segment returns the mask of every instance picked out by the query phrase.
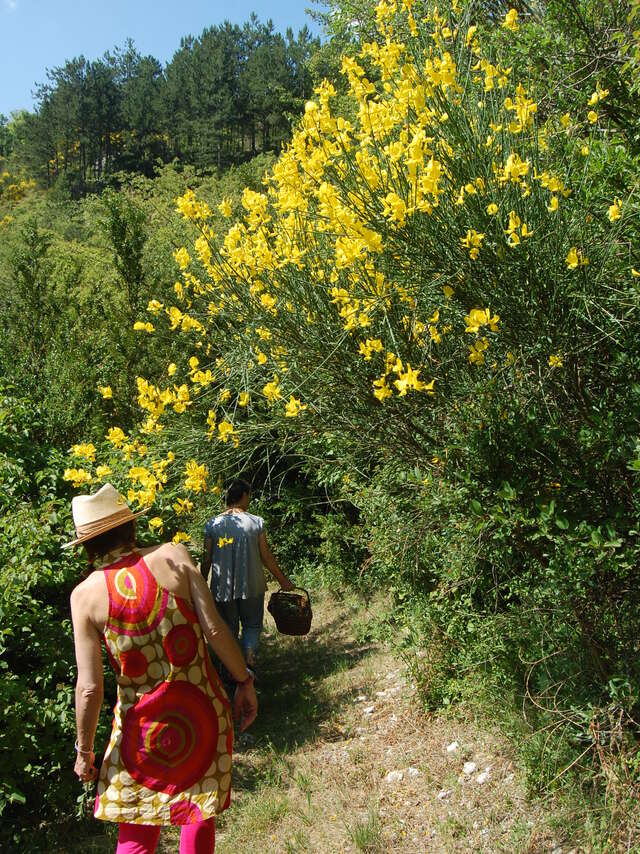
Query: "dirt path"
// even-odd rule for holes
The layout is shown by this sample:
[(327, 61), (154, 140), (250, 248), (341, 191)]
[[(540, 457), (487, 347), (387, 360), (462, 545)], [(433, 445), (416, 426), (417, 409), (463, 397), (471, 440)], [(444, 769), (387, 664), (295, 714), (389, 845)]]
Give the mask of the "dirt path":
[[(359, 631), (371, 616), (361, 605), (315, 596), (313, 632), (305, 640), (278, 636), (269, 617), (261, 661), (259, 695), (261, 705), (259, 719), (249, 733), (239, 738), (234, 759), (234, 796), (231, 809), (219, 820), (216, 854), (269, 854), (365, 852), (405, 852), (409, 854), (440, 852), (569, 852), (571, 846), (558, 845), (546, 827), (545, 817), (525, 800), (522, 777), (514, 767), (508, 746), (497, 735), (481, 731), (472, 724), (423, 715), (401, 665), (385, 648), (357, 641)], [(177, 833), (165, 831), (161, 852), (176, 852)]]

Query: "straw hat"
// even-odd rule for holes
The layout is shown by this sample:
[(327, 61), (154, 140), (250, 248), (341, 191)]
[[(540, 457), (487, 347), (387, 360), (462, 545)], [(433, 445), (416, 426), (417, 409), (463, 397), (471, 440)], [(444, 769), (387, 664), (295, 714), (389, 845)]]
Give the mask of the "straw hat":
[(62, 548), (68, 548), (91, 539), (112, 529), (135, 519), (142, 514), (147, 512), (146, 509), (136, 513), (132, 513), (121, 494), (109, 482), (92, 495), (80, 495), (72, 498), (72, 514), (76, 530), (76, 539), (63, 544)]

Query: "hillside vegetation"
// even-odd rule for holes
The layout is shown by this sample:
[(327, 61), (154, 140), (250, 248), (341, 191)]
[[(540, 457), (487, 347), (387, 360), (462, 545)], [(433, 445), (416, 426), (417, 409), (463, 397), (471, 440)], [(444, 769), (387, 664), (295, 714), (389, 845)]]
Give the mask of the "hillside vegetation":
[[(298, 77), (308, 81), (255, 138), (235, 105), (223, 139), (215, 134), (222, 114), (203, 92), (193, 98), (213, 142), (197, 154), (186, 118), (176, 122), (171, 163), (112, 161), (108, 181), (65, 159), (72, 184), (49, 179), (17, 143), (17, 128), (40, 119), (14, 118), (0, 197), (3, 402), (0, 417), (4, 615), (0, 632), (1, 700), (8, 726), (0, 736), (3, 765), (0, 798), (13, 833), (58, 833), (74, 791), (66, 747), (72, 740), (72, 658), (66, 598), (82, 562), (58, 551), (70, 527), (68, 497), (111, 480), (136, 508), (152, 505), (144, 535), (185, 541), (199, 557), (202, 522), (220, 506), (223, 482), (240, 472), (252, 479), (281, 561), (307, 583), (388, 595), (392, 632), (427, 710), (454, 706), (490, 709), (505, 728), (519, 734), (519, 760), (527, 770), (530, 793), (578, 803), (573, 834), (591, 851), (633, 851), (639, 842), (638, 475), (640, 471), (640, 205), (638, 197), (640, 34), (635, 3), (543, 3), (534, 7), (385, 0), (326, 3), (327, 43), (305, 47)], [(228, 30), (223, 25), (180, 48), (191, 59)], [(302, 112), (283, 146), (295, 104)]]

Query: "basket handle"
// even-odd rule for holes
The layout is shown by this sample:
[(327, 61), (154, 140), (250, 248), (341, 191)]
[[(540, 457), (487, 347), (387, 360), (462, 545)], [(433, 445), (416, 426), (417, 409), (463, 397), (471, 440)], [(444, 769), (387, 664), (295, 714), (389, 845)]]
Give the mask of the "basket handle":
[(306, 597), (308, 602), (310, 602), (310, 596), (307, 590), (304, 588), (297, 586), (292, 589), (294, 590), (287, 591), (283, 590), (281, 586), (278, 592), (287, 593), (287, 592), (291, 592), (292, 593), (296, 591), (300, 591), (304, 593)]

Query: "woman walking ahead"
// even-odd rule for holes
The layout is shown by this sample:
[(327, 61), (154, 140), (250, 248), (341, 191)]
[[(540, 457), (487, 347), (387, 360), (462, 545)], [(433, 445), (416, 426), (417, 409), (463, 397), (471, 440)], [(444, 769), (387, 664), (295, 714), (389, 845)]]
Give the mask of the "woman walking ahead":
[(204, 551), (201, 567), (202, 574), (206, 578), (211, 568), (211, 589), (218, 610), (237, 640), (242, 626), (240, 642), (246, 663), (253, 669), (263, 623), (266, 582), (263, 566), (267, 568), (285, 591), (294, 589), (293, 583), (282, 572), (267, 542), (263, 518), (248, 512), (251, 496), (251, 486), (246, 480), (236, 479), (228, 486), (226, 497), (227, 509), (206, 523), (204, 533)]
[[(119, 823), (118, 854), (153, 854), (163, 825), (182, 825), (180, 854), (211, 854), (215, 846), (215, 815), (229, 806), (233, 736), (231, 705), (207, 654), (207, 640), (235, 680), (234, 711), (243, 731), (256, 719), (257, 707), (253, 678), (230, 631), (218, 615), (208, 587), (184, 547), (169, 543), (139, 550), (135, 544), (135, 515), (131, 512), (116, 489), (107, 483), (96, 494), (74, 497), (72, 507), (77, 537), (65, 546), (84, 544), (93, 571), (72, 593), (71, 602), (78, 673), (76, 690), (77, 752), (75, 772), (83, 782), (99, 777), (94, 817)], [(94, 740), (103, 694), (101, 642), (115, 671), (118, 691), (111, 736), (99, 774), (95, 764)]]

